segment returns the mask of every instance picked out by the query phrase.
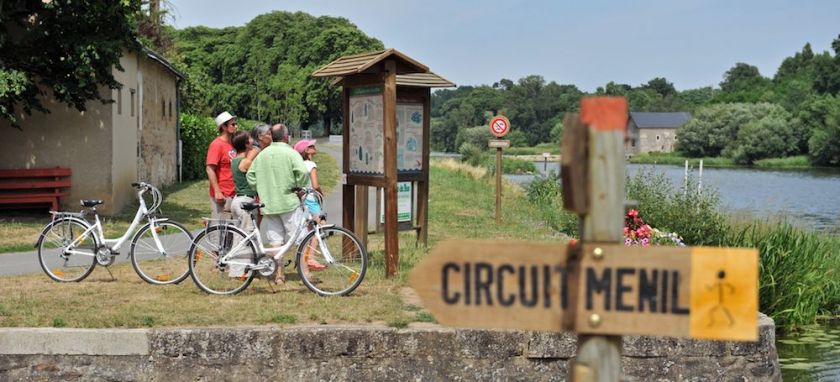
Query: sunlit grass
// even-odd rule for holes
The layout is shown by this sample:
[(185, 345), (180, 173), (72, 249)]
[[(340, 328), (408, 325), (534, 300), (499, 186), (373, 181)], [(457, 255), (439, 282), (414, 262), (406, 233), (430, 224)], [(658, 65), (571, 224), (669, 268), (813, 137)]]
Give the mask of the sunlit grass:
[[(99, 267), (84, 282), (60, 284), (52, 281), (44, 274), (36, 274), (4, 278), (0, 288), (0, 326), (133, 327), (320, 324), (361, 323), (377, 323), (397, 327), (404, 327), (414, 322), (426, 323), (435, 321), (430, 314), (413, 303), (405, 303), (402, 297), (407, 285), (407, 274), (414, 265), (425, 257), (429, 250), (419, 245), (413, 230), (400, 233), (400, 258), (398, 275), (393, 279), (385, 279), (384, 244), (382, 234), (369, 235), (370, 266), (364, 281), (349, 297), (320, 298), (303, 286), (292, 269), (288, 268), (286, 285), (273, 287), (264, 280), (257, 280), (240, 295), (225, 297), (208, 295), (200, 291), (189, 278), (179, 285), (153, 286), (143, 283), (128, 264), (119, 264), (110, 268), (117, 280), (112, 280), (107, 270)], [(495, 196), (492, 178), (486, 177), (482, 170), (452, 162), (432, 166), (430, 175), (429, 246), (431, 250), (440, 240), (477, 238), (543, 241), (566, 241), (565, 235), (555, 233), (539, 220), (536, 208), (528, 202), (519, 186), (504, 182), (502, 225), (495, 224)], [(175, 192), (191, 192), (199, 202), (189, 203), (182, 211), (201, 208), (207, 191), (205, 182), (198, 182), (184, 187)]]

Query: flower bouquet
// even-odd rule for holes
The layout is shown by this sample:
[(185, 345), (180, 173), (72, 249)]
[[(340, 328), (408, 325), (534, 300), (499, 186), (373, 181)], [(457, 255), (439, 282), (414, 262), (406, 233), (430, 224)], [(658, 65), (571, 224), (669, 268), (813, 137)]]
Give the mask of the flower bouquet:
[(660, 245), (685, 246), (681, 237), (675, 233), (667, 232), (656, 229), (645, 223), (639, 214), (639, 210), (630, 209), (627, 213), (625, 217), (624, 238), (624, 242), (626, 246), (641, 245), (639, 246)]

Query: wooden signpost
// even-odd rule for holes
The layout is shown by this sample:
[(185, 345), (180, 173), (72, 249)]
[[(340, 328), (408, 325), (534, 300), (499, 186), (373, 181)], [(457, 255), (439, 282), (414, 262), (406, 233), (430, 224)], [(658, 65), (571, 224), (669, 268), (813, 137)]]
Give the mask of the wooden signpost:
[(623, 245), (624, 189), (623, 143), (627, 112), (626, 99), (611, 97), (582, 98), (580, 117), (573, 115), (566, 118), (561, 160), (563, 181), (564, 207), (581, 215), (581, 241), (574, 245), (502, 241), (451, 241), (442, 243), (410, 273), (410, 283), (439, 323), (448, 326), (551, 331), (573, 331), (579, 333), (577, 357), (571, 369), (572, 381), (618, 381), (620, 373), (621, 335), (643, 335), (685, 337), (703, 339), (757, 341), (758, 290), (758, 252), (754, 249), (695, 247), (628, 247)]
[(491, 148), (496, 148), (496, 221), (497, 224), (501, 224), (501, 203), (502, 181), (503, 166), (502, 165), (502, 149), (510, 147), (510, 140), (501, 140), (510, 130), (510, 123), (508, 119), (500, 114), (491, 119), (489, 126), (490, 131), (497, 139), (490, 140), (487, 145)]

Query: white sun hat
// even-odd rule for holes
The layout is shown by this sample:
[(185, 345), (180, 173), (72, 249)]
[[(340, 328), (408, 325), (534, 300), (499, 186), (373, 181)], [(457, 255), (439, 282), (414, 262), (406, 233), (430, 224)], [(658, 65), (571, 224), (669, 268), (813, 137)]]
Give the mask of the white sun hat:
[(237, 117), (233, 115), (226, 111), (220, 114), (216, 117), (215, 118), (215, 122), (217, 126), (218, 127), (232, 119), (236, 118)]

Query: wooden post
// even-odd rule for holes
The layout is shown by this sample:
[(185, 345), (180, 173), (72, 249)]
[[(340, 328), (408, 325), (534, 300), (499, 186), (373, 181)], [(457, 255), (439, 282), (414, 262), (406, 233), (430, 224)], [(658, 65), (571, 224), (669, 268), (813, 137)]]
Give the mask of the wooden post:
[(364, 185), (357, 185), (355, 188), (355, 206), (358, 211), (355, 215), (354, 232), (361, 241), (363, 246), (367, 249), (368, 237), (368, 223), (369, 219), (368, 206), (368, 186)]
[[(342, 165), (342, 170), (344, 180), (349, 172), (349, 148), (350, 122), (349, 100), (350, 90), (346, 85), (343, 89), (342, 109), (343, 113), (342, 140), (343, 142)], [(355, 189), (353, 185), (342, 182), (342, 226), (347, 229), (351, 230), (355, 233), (354, 225), (355, 219)]]
[[(588, 97), (581, 100), (581, 122), (589, 126), (588, 137), (588, 161), (584, 165), (588, 167), (589, 197), (588, 213), (583, 216), (581, 238), (583, 242), (617, 243), (622, 241), (623, 235), (625, 163), (623, 153), (623, 143), (626, 126), (627, 112), (627, 104), (625, 98), (609, 97)], [(574, 381), (618, 381), (621, 373), (621, 336), (590, 336), (580, 335), (578, 343), (576, 366), (572, 368)], [(589, 322), (598, 323), (597, 317), (592, 317)], [(592, 256), (588, 252), (581, 256)]]
[(384, 169), (385, 185), (384, 189), (385, 205), (385, 244), (386, 278), (393, 278), (398, 271), (399, 257), (399, 237), (397, 217), (397, 178), (396, 157), (397, 153), (396, 110), (397, 89), (396, 84), (396, 63), (393, 59), (385, 60), (384, 83), (384, 162)]
[(496, 151), (496, 223), (497, 225), (501, 224), (501, 206), (502, 184), (502, 148), (497, 146)]

